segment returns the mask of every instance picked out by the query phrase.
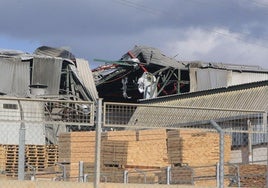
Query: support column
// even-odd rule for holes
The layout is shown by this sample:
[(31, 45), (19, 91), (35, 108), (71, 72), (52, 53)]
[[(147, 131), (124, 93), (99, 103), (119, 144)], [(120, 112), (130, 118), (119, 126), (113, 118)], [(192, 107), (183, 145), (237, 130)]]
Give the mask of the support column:
[(101, 142), (101, 137), (102, 113), (102, 99), (98, 99), (97, 105), (98, 103), (97, 112), (97, 119), (96, 132), (95, 141), (96, 139), (95, 150), (95, 162), (94, 175), (95, 173), (94, 182), (94, 188), (99, 188), (100, 178), (100, 160)]

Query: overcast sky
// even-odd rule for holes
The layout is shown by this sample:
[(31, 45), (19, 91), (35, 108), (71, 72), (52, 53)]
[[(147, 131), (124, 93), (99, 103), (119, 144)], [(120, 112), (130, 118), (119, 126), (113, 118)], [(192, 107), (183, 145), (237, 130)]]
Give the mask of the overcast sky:
[(31, 53), (38, 47), (44, 45), (55, 47), (63, 47), (68, 49), (77, 57), (87, 59), (90, 63), (90, 68), (98, 66), (93, 60), (95, 58), (111, 60), (118, 60), (125, 53), (136, 45), (146, 45), (160, 49), (166, 55), (172, 57), (176, 56), (176, 60), (197, 60), (209, 62), (218, 62), (231, 64), (258, 65), (268, 70), (268, 0), (0, 0), (0, 48), (19, 50)]

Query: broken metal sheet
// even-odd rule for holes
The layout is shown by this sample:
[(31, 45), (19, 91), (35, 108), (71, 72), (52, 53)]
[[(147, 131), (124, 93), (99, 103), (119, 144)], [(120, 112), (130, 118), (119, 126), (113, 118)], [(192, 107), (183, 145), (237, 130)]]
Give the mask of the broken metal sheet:
[(82, 81), (84, 85), (87, 89), (90, 94), (92, 98), (92, 100), (96, 102), (98, 97), (98, 94), (93, 77), (92, 71), (90, 70), (88, 61), (87, 61), (83, 59), (78, 58), (77, 60), (76, 58), (78, 74), (80, 76), (81, 80)]
[[(84, 98), (86, 100), (93, 100), (92, 97), (87, 89), (84, 84), (83, 81), (79, 75), (77, 68), (73, 65), (69, 65), (70, 68), (72, 73), (72, 79), (74, 80), (72, 80), (75, 84), (75, 86), (73, 85), (80, 93)], [(72, 94), (75, 95), (75, 93)]]
[(253, 72), (268, 72), (268, 70), (266, 70), (260, 67), (261, 66), (253, 65), (243, 65), (229, 64), (219, 63), (211, 62), (193, 61), (188, 61), (183, 63), (186, 64), (190, 67), (188, 68), (201, 68), (199, 69), (208, 68), (220, 69), (236, 71), (241, 72), (248, 72), (246, 71)]
[(32, 85), (40, 84), (48, 86), (47, 87), (47, 93), (51, 95), (55, 95), (59, 94), (60, 83), (61, 73), (62, 63), (62, 59), (60, 58), (53, 58), (49, 57), (35, 56), (33, 59), (32, 81)]
[[(157, 65), (170, 67), (182, 69), (186, 69), (185, 65), (177, 61), (176, 59), (172, 58), (169, 57), (165, 55), (158, 49), (152, 47), (142, 46), (135, 46), (130, 52), (134, 57), (138, 58), (140, 62), (148, 64), (155, 64)], [(125, 55), (121, 58), (124, 59)]]
[(55, 48), (47, 46), (42, 46), (38, 48), (37, 48), (34, 53), (35, 54), (40, 55), (44, 55), (54, 57), (59, 57), (69, 59), (75, 61), (75, 57), (72, 53), (65, 49), (61, 48)]
[(190, 92), (200, 91), (205, 90), (217, 88), (226, 87), (248, 83), (256, 82), (261, 81), (268, 80), (268, 76), (267, 72), (254, 72), (244, 71), (240, 72), (227, 69), (204, 68), (201, 69), (199, 68), (191, 68), (189, 69), (190, 81)]
[(4, 49), (0, 49), (0, 55), (3, 56), (10, 56), (8, 57), (13, 56), (18, 56), (23, 54), (27, 54), (23, 52), (18, 50), (12, 50)]
[(197, 86), (196, 91), (200, 91), (214, 88), (227, 87), (228, 85), (227, 80), (229, 71), (224, 70), (220, 70), (214, 69), (208, 68), (210, 69), (197, 69), (196, 74)]

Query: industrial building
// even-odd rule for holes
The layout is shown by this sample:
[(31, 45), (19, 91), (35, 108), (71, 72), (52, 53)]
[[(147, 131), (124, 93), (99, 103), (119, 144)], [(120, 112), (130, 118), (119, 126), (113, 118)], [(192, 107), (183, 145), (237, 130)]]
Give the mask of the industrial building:
[[(189, 62), (177, 60), (166, 56), (156, 48), (144, 46), (136, 46), (125, 54), (118, 60), (114, 61), (95, 59), (106, 64), (90, 71), (88, 61), (76, 57), (68, 50), (42, 46), (32, 54), (16, 51), (0, 51), (0, 58), (1, 72), (2, 78), (0, 82), (0, 142), (2, 149), (6, 151), (10, 148), (14, 151), (12, 155), (17, 155), (19, 143), (23, 140), (27, 147), (27, 152), (33, 145), (37, 151), (38, 146), (53, 146), (53, 152), (59, 151), (52, 160), (44, 162), (41, 155), (39, 160), (32, 164), (42, 171), (56, 163), (64, 164), (68, 167), (69, 179), (81, 180), (78, 171), (78, 162), (83, 159), (92, 168), (95, 158), (95, 127), (100, 122), (103, 130), (102, 137), (102, 155), (104, 172), (114, 173), (119, 171), (123, 173), (122, 169), (139, 172), (153, 168), (161, 171), (153, 174), (152, 182), (168, 181), (165, 176), (165, 165), (172, 165), (177, 171), (179, 167), (186, 165), (188, 170), (195, 169), (193, 164), (206, 165), (206, 159), (211, 159), (212, 171), (209, 178), (216, 178), (214, 164), (219, 160), (218, 143), (219, 134), (211, 124), (210, 120), (216, 121), (225, 135), (224, 139), (228, 148), (222, 152), (226, 155), (225, 162), (235, 164), (247, 164), (251, 163), (263, 165), (267, 163), (267, 131), (268, 71), (258, 66), (241, 65), (194, 61)], [(181, 138), (203, 149), (210, 155), (202, 158), (202, 163), (195, 161), (197, 155), (188, 150), (191, 144), (181, 143)], [(18, 173), (18, 163), (6, 155), (4, 158), (13, 161), (11, 166), (6, 160), (0, 164), (10, 176), (16, 177)], [(139, 152), (154, 153), (153, 157), (146, 160), (135, 153)], [(100, 97), (104, 100), (99, 114), (97, 106)], [(42, 147), (42, 155), (50, 156), (49, 147), (45, 150)], [(191, 184), (200, 180), (200, 176), (193, 178), (189, 175)], [(154, 149), (156, 144), (161, 145), (161, 153)], [(187, 151), (190, 155), (185, 158), (180, 152)], [(214, 143), (212, 153), (209, 146), (210, 141)], [(172, 148), (180, 144), (181, 147), (174, 152)], [(62, 173), (61, 180), (66, 178), (66, 170)], [(205, 134), (195, 133), (202, 130)], [(29, 167), (25, 167), (26, 171), (31, 171)], [(28, 163), (32, 157), (27, 156)], [(25, 133), (24, 140), (20, 137)], [(177, 179), (174, 184), (182, 181)], [(138, 183), (142, 181), (135, 177)], [(186, 129), (193, 131), (189, 134)], [(200, 142), (207, 143), (203, 146)]]

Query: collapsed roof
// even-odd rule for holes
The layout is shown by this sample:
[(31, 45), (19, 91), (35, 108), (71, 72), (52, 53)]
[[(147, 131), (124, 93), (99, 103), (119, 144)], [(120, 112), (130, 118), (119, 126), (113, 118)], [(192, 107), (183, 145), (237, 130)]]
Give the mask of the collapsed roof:
[[(43, 97), (50, 98), (48, 97), (61, 98), (95, 101), (98, 97), (93, 78), (87, 61), (80, 59), (76, 59), (69, 51), (44, 46), (37, 49), (34, 54), (29, 54), (18, 51), (14, 51), (2, 50), (0, 53), (0, 64), (1, 66), (0, 73), (3, 79), (0, 80), (0, 92), (4, 95), (23, 97), (30, 97), (34, 94), (30, 92), (32, 87), (41, 87), (45, 88), (45, 93), (42, 93)], [(84, 73), (86, 71), (86, 76)]]
[(145, 46), (135, 46), (134, 48), (124, 55), (123, 56), (121, 59), (122, 60), (126, 60), (130, 58), (138, 58), (141, 63), (145, 63), (146, 65), (153, 64), (167, 67), (171, 67), (180, 69), (184, 69), (186, 68), (185, 64), (177, 61), (176, 59), (172, 58), (169, 57), (163, 54), (159, 49), (151, 47)]
[(70, 52), (68, 50), (61, 48), (55, 48), (47, 46), (42, 46), (38, 48), (37, 48), (34, 53), (34, 54), (38, 55), (42, 55), (54, 57), (60, 57), (62, 58), (71, 60), (71, 61), (75, 62), (76, 60), (75, 56)]
[(148, 99), (170, 95), (197, 91), (241, 84), (264, 80), (268, 80), (268, 70), (265, 70), (258, 66), (240, 65), (195, 61), (178, 61), (174, 58), (168, 57), (159, 50), (155, 48), (146, 46), (136, 46), (126, 53), (117, 61), (111, 61), (96, 59), (96, 61), (106, 62), (105, 64), (93, 70), (94, 79), (100, 97), (107, 101), (136, 102), (141, 99)]

